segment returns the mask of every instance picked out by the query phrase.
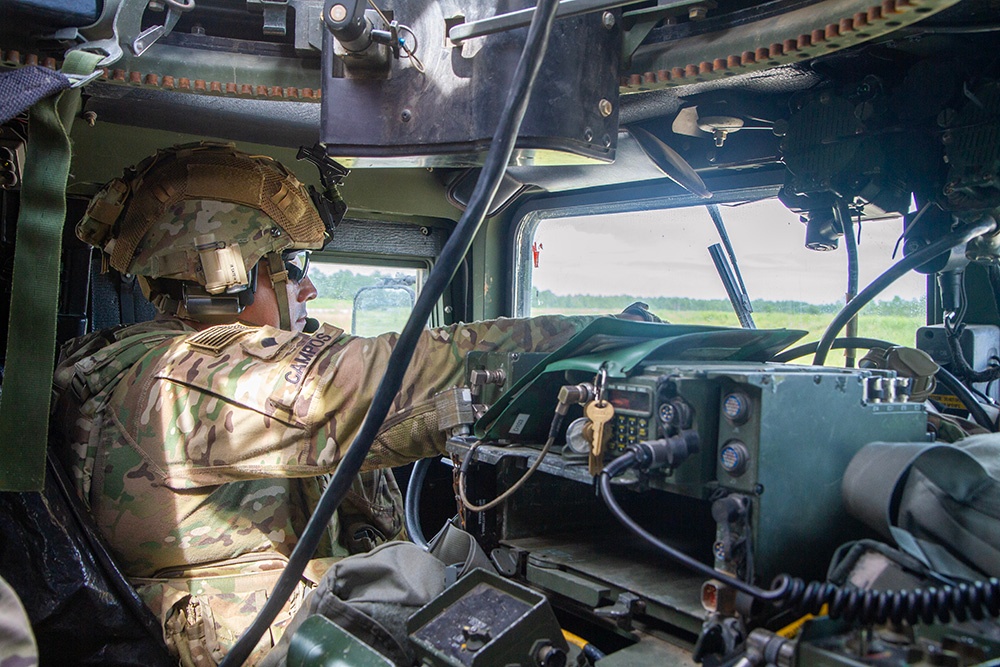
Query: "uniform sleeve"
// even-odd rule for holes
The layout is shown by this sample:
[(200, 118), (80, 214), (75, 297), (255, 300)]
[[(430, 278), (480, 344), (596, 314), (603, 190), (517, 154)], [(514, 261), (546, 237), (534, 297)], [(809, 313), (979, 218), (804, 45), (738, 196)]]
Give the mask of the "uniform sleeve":
[[(501, 319), (428, 330), (421, 336), (396, 398), (370, 451), (364, 467), (371, 468), (395, 466), (444, 452), (445, 436), (438, 428), (434, 396), (445, 389), (465, 384), (465, 358), (471, 351), (528, 352), (551, 352), (561, 346), (594, 318), (545, 316), (528, 319)], [(396, 341), (395, 333), (371, 339), (352, 339), (346, 345), (338, 367), (320, 379), (321, 402), (326, 412), (320, 420), (325, 435), (336, 443), (340, 452), (347, 448), (360, 428)]]
[[(172, 341), (136, 365), (115, 391), (104, 426), (105, 449), (126, 448), (133, 451), (135, 470), (161, 478), (170, 488), (193, 488), (241, 480), (274, 477), (310, 477), (332, 471), (357, 435), (398, 337), (395, 333), (366, 339), (344, 335), (335, 328), (325, 326), (313, 334), (296, 334), (265, 327), (207, 351), (192, 343), (202, 335)], [(446, 438), (438, 429), (433, 397), (442, 390), (464, 383), (465, 357), (470, 351), (554, 351), (595, 318), (587, 317), (544, 316), (528, 319), (500, 319), (427, 330), (422, 334), (401, 387), (364, 465), (368, 469), (397, 465), (443, 451)]]

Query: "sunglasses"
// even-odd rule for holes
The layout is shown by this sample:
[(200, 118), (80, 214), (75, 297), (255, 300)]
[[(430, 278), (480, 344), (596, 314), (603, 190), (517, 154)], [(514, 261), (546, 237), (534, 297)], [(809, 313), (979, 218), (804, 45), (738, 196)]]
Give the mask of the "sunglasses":
[(310, 250), (294, 250), (281, 253), (286, 271), (290, 280), (297, 283), (304, 279), (308, 273), (310, 261)]

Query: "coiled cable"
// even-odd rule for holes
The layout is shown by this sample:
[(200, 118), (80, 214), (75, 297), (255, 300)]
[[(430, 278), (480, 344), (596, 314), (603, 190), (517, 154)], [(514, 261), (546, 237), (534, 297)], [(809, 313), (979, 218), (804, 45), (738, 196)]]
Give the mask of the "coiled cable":
[(897, 591), (867, 590), (849, 586), (839, 586), (826, 582), (809, 582), (783, 574), (775, 578), (770, 589), (763, 589), (728, 575), (698, 561), (658, 539), (636, 523), (618, 504), (611, 491), (611, 479), (633, 467), (638, 467), (640, 460), (636, 451), (630, 450), (608, 464), (598, 479), (600, 495), (615, 518), (631, 531), (678, 563), (698, 573), (781, 608), (793, 609), (800, 614), (819, 614), (824, 604), (829, 604), (829, 617), (867, 624), (893, 622), (926, 623), (973, 620), (1000, 616), (1000, 579), (993, 578), (983, 581)]
[(851, 587), (843, 587), (825, 582), (806, 582), (780, 574), (775, 583), (787, 587), (787, 594), (782, 601), (784, 606), (792, 608), (802, 614), (818, 614), (825, 603), (829, 605), (829, 616), (851, 622), (884, 624), (888, 621), (931, 624), (937, 622), (946, 623), (953, 619), (962, 622), (1000, 616), (1000, 579), (992, 578), (988, 580), (898, 591), (888, 590), (868, 590)]

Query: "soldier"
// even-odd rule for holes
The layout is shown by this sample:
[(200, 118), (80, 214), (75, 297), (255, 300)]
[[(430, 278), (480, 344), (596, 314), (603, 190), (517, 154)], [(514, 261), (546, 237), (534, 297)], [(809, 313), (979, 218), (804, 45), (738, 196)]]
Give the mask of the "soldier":
[(38, 664), (38, 651), (32, 630), (26, 614), (18, 596), (4, 579), (0, 577), (0, 667), (33, 667)]
[[(306, 303), (317, 295), (307, 275), (310, 251), (324, 247), (329, 234), (303, 186), (280, 163), (226, 146), (199, 144), (166, 149), (110, 183), (95, 197), (77, 229), (78, 237), (103, 250), (106, 261), (118, 271), (138, 276), (145, 294), (160, 312), (154, 321), (92, 334), (67, 344), (56, 373), (57, 409), (67, 441), (61, 456), (125, 573), (163, 623), (168, 646), (186, 665), (216, 663), (251, 621), (280, 572), (323, 488), (323, 475), (331, 473), (358, 431), (397, 335), (357, 339), (326, 323), (307, 333)], [(375, 543), (398, 537), (402, 527), (400, 493), (386, 468), (443, 452), (444, 437), (437, 427), (433, 395), (462, 382), (464, 356), (471, 350), (554, 350), (591, 320), (550, 315), (529, 320), (507, 319), (427, 330), (360, 476), (306, 576), (315, 582), (332, 560), (375, 545), (353, 536), (376, 535)], [(249, 662), (266, 652), (302, 599), (300, 589)]]

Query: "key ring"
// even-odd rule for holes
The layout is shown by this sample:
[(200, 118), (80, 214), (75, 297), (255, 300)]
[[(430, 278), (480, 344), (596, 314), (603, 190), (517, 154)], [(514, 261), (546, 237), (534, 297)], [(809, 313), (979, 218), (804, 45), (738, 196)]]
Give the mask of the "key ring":
[(603, 396), (607, 378), (607, 365), (605, 361), (601, 366), (594, 380), (595, 392), (595, 400), (598, 406), (604, 407), (605, 403)]

